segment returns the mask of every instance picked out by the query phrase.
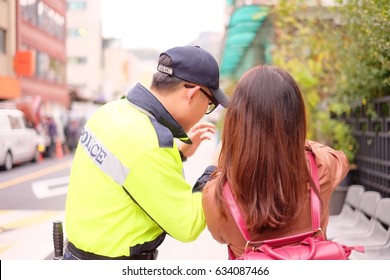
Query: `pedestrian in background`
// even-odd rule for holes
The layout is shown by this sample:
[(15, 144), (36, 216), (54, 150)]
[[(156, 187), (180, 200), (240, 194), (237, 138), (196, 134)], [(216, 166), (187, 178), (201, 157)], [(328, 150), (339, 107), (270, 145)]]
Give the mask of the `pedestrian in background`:
[(47, 116), (46, 119), (46, 123), (45, 123), (47, 130), (47, 132), (50, 138), (50, 144), (48, 154), (51, 155), (56, 151), (56, 146), (58, 134), (57, 126), (52, 116)]
[(67, 150), (70, 152), (74, 152), (75, 148), (76, 149), (81, 132), (80, 120), (78, 119), (72, 119), (68, 121), (68, 123), (65, 128), (65, 135)]
[(218, 171), (213, 174), (212, 178), (206, 185), (203, 191), (203, 205), (208, 229), (216, 241), (229, 245), (230, 259), (240, 256), (248, 244), (242, 235), (231, 214), (222, 193), (223, 186), (227, 182), (240, 209), (252, 240), (257, 241), (284, 237), (312, 230), (310, 195), (311, 177), (306, 150), (313, 151), (318, 170), (320, 184), (321, 216), (321, 229), (325, 234), (328, 222), (330, 199), (333, 191), (350, 170), (345, 153), (306, 139), (306, 118), (304, 101), (299, 88), (292, 76), (282, 69), (271, 66), (257, 66), (245, 73), (236, 86), (229, 107), (226, 112), (221, 144), (220, 155), (217, 153), (215, 162), (218, 162)]
[(194, 241), (205, 228), (205, 222), (201, 201), (201, 191), (215, 167), (208, 167), (193, 188), (188, 184), (183, 175), (183, 161), (194, 154), (201, 142), (210, 138), (215, 131), (215, 126), (208, 122), (199, 122), (204, 115), (214, 110), (218, 105), (227, 106), (228, 99), (219, 87), (219, 69), (216, 61), (211, 54), (199, 47), (185, 46), (170, 49), (160, 55), (157, 69), (149, 90), (139, 83), (129, 91), (126, 98), (108, 103), (96, 111), (87, 122), (81, 135), (72, 166), (66, 205), (65, 226), (68, 242), (63, 259), (156, 259), (158, 246), (162, 243), (167, 233), (174, 238), (183, 242)]

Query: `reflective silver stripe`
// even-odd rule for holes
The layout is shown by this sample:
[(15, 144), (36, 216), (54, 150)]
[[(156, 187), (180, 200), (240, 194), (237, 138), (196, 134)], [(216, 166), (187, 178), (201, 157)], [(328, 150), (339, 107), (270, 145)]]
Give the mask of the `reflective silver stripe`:
[(123, 185), (130, 171), (126, 166), (122, 164), (120, 160), (113, 155), (98, 139), (87, 127), (85, 127), (81, 134), (80, 141), (81, 146), (82, 146), (87, 154), (96, 165), (106, 174), (110, 177), (121, 186)]

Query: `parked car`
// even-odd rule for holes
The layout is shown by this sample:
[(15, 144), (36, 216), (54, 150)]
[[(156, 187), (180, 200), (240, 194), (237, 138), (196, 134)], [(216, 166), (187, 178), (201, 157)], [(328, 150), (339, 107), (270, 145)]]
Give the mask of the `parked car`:
[(41, 136), (33, 126), (27, 122), (23, 112), (17, 109), (0, 109), (0, 169), (10, 170), (14, 165), (30, 161), (38, 161), (44, 149), (44, 137)]

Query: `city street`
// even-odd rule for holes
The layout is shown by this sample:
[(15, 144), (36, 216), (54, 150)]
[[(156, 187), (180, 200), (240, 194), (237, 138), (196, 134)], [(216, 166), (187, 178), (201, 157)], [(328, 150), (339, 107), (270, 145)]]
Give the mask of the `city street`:
[[(67, 155), (60, 159), (46, 159), (38, 163), (19, 166), (10, 171), (0, 173), (0, 260), (36, 260), (51, 259), (53, 254), (52, 229), (52, 223), (56, 220), (64, 221), (64, 211), (68, 179), (73, 155)], [(185, 259), (202, 260), (223, 260), (227, 258), (227, 251), (226, 246), (218, 243), (214, 240), (206, 229), (195, 242), (183, 243), (168, 237), (159, 248), (159, 260)], [(186, 180), (192, 185), (202, 173), (213, 153), (216, 146), (216, 139), (202, 143), (195, 155), (184, 164)]]

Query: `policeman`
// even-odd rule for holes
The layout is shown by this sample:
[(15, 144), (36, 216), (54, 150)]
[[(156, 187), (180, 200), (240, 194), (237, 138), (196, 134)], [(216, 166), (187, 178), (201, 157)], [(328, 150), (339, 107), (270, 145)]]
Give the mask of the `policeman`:
[(217, 62), (211, 54), (198, 46), (185, 46), (170, 49), (160, 55), (157, 69), (149, 89), (139, 84), (132, 88), (125, 98), (107, 103), (95, 112), (87, 122), (81, 135), (72, 166), (66, 204), (65, 227), (68, 240), (63, 259), (157, 259), (157, 249), (167, 234), (183, 243), (195, 240), (206, 226), (201, 203), (201, 190), (216, 166), (208, 167), (192, 188), (183, 177), (183, 161), (194, 153), (202, 141), (210, 138), (215, 131), (215, 125), (207, 122), (199, 122), (205, 113), (210, 113), (219, 105), (226, 108), (229, 100), (219, 87), (219, 70)]

